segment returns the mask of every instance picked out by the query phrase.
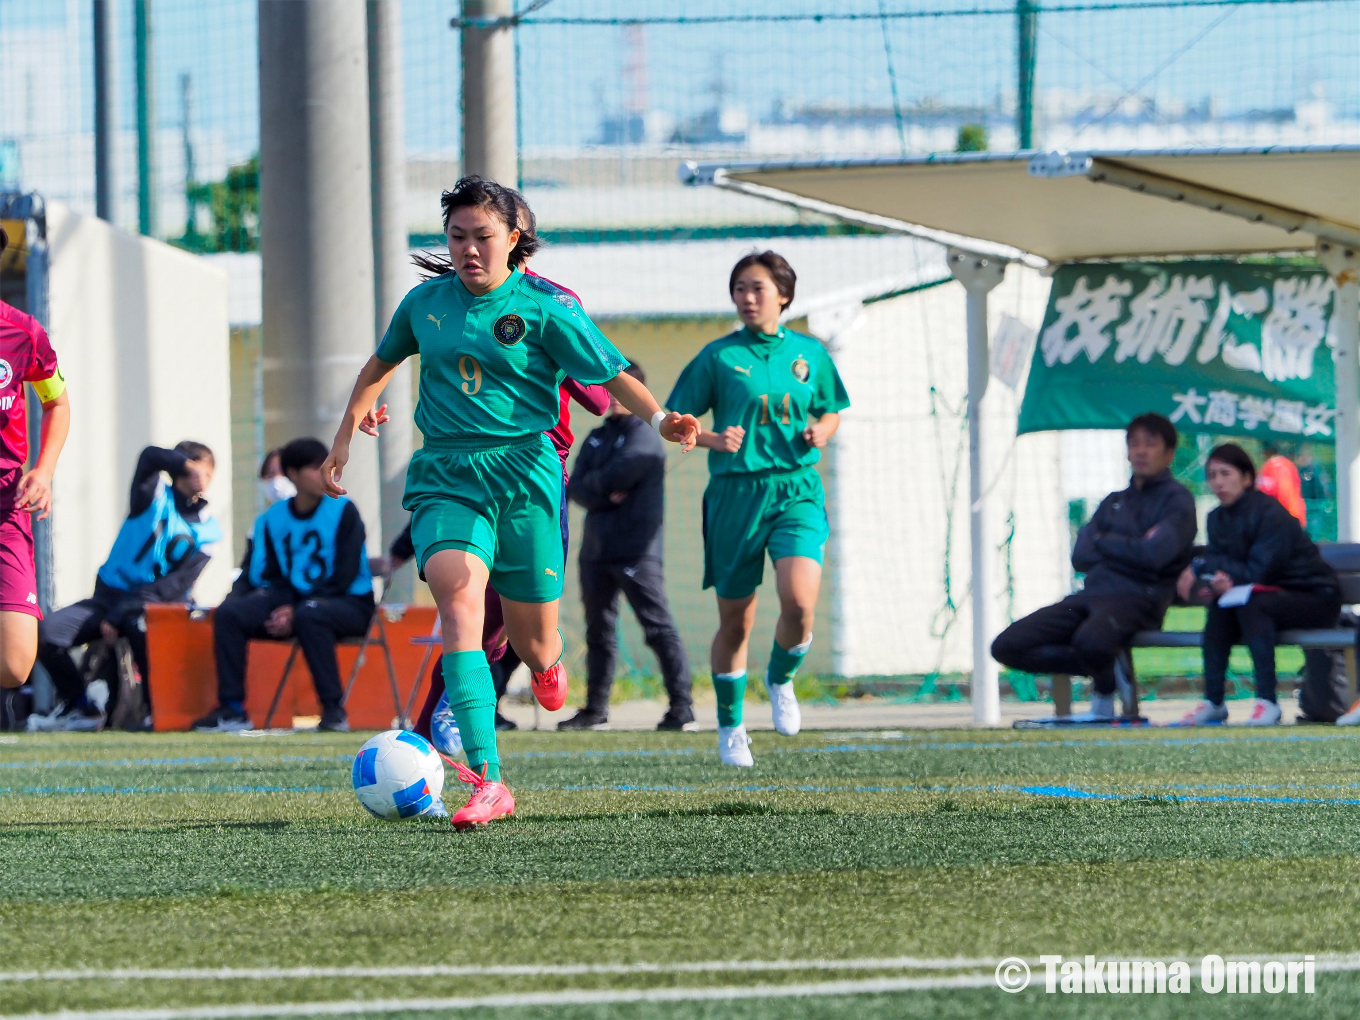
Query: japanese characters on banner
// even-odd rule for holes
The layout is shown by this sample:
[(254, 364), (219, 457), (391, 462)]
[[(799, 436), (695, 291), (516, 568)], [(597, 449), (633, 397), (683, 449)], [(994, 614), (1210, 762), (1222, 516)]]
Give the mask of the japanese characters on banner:
[(1152, 410), (1167, 415), (1182, 431), (1332, 443), (1335, 411), (1333, 361), (1328, 339), (1333, 283), (1324, 270), (1298, 266), (1241, 264), (1219, 261), (1184, 261), (1171, 263), (1072, 264), (1058, 268), (1033, 357), (1019, 420), (1019, 433), (1062, 429), (1123, 428), (1133, 416)]

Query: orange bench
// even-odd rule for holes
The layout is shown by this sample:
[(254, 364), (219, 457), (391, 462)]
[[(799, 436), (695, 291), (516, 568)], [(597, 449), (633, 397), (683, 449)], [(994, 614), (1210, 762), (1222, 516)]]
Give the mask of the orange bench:
[[(155, 731), (184, 731), (216, 705), (217, 684), (212, 637), (212, 610), (190, 613), (184, 605), (148, 605), (146, 613), (150, 693)], [(433, 607), (383, 607), (384, 619), (402, 704), (421, 701), (429, 676), (418, 676), (425, 648), (411, 639), (429, 637), (437, 613)], [(397, 713), (393, 708), (391, 691), (381, 651), (371, 645), (346, 704), (350, 725), (359, 730), (384, 730), (394, 727)], [(254, 726), (262, 727), (291, 646), (288, 642), (254, 641), (250, 643), (246, 688), (246, 710)], [(271, 725), (291, 728), (293, 716), (314, 716), (320, 713), (309, 670), (300, 658), (293, 668)], [(360, 649), (342, 645), (338, 650), (341, 677), (348, 677)], [(418, 683), (421, 688), (414, 700), (412, 686)]]

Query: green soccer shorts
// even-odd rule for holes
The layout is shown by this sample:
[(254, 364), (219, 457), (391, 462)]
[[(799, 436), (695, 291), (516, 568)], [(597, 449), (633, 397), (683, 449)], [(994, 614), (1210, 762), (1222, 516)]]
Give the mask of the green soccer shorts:
[(471, 551), (488, 565), (492, 587), (502, 596), (513, 601), (543, 603), (560, 599), (563, 590), (564, 556), (561, 523), (562, 464), (546, 435), (537, 434), (502, 445), (441, 443), (428, 443), (413, 455), (408, 471), (403, 507), (413, 512), (411, 534), (422, 579), (429, 556), (445, 548)]
[(829, 534), (824, 492), (819, 475), (812, 466), (785, 472), (712, 476), (702, 502), (705, 556), (704, 588), (714, 587), (719, 598), (740, 599), (751, 595), (762, 582), (766, 551), (772, 561), (791, 556), (804, 556), (822, 563), (824, 546)]

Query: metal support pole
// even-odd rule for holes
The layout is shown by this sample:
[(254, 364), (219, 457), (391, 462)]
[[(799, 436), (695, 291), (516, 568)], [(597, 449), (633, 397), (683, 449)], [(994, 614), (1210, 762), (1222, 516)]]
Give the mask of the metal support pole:
[[(33, 209), (41, 218), (28, 218), (25, 224), (26, 268), (25, 283), (26, 287), (25, 300), (28, 312), (46, 328), (50, 328), (49, 298), (49, 248), (46, 236), (45, 209)], [(56, 609), (55, 572), (55, 552), (53, 540), (54, 513), (33, 524), (34, 557), (37, 579), (37, 596), (40, 610), (47, 616)], [(41, 446), (41, 411), (39, 401), (33, 400), (29, 419), (30, 427), (29, 447), (35, 457)]]
[[(365, 0), (312, 0), (285, 3), (263, 0), (258, 5), (261, 124), (261, 248), (263, 263), (263, 329), (267, 439), (272, 446), (299, 436), (316, 436), (329, 445), (358, 372), (374, 350), (374, 294)], [(366, 523), (371, 554), (381, 548), (377, 443), (358, 433), (342, 480)]]
[(967, 361), (970, 503), (971, 603), (973, 621), (973, 651), (972, 698), (974, 722), (981, 725), (997, 725), (1000, 721), (998, 668), (990, 653), (993, 625), (992, 561), (996, 551), (990, 536), (985, 490), (983, 401), (989, 380), (988, 293), (1003, 281), (1006, 262), (951, 248), (947, 259), (952, 274), (967, 290)]
[(505, 184), (518, 185), (518, 168), (514, 29), (507, 21), (513, 13), (513, 0), (463, 0), (461, 23), (463, 120), (463, 174), (478, 174)]
[(112, 223), (116, 219), (116, 197), (115, 161), (117, 130), (116, 65), (116, 0), (93, 0), (94, 75), (95, 95), (95, 194), (96, 216)]
[(1319, 260), (1332, 276), (1335, 286), (1332, 317), (1334, 350), (1336, 491), (1337, 495), (1337, 539), (1341, 542), (1360, 542), (1360, 249), (1321, 240), (1316, 248)]
[[(405, 204), (404, 113), (400, 26), (401, 0), (367, 0), (367, 16), (369, 71), (369, 96), (376, 315), (376, 334), (380, 339), (414, 278), (410, 266)], [(383, 545), (386, 549), (405, 527), (409, 516), (401, 504), (414, 441), (412, 379), (410, 361), (399, 365), (382, 396), (392, 420), (380, 431), (379, 452), (381, 475), (381, 525)], [(409, 572), (391, 591), (393, 601), (408, 601), (414, 589)]]
[(154, 55), (151, 0), (135, 0), (135, 45), (137, 101), (138, 209), (139, 233), (149, 236), (156, 236), (158, 232), (156, 134)]
[(1017, 0), (1016, 8), (1017, 28), (1017, 69), (1018, 73), (1017, 106), (1017, 127), (1018, 149), (1027, 150), (1034, 148), (1034, 96), (1038, 7), (1034, 0)]

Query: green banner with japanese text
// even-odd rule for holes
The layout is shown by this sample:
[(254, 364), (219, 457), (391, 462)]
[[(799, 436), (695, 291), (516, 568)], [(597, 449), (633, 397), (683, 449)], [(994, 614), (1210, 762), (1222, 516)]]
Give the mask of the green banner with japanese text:
[(1326, 272), (1312, 267), (1215, 261), (1156, 263), (1075, 264), (1058, 267), (1035, 350), (1019, 417), (1018, 432), (1076, 429), (1121, 429), (1137, 414), (1153, 411), (1167, 415), (1181, 431), (1332, 443), (1335, 412), (1334, 371), (1328, 332), (1334, 287)]

